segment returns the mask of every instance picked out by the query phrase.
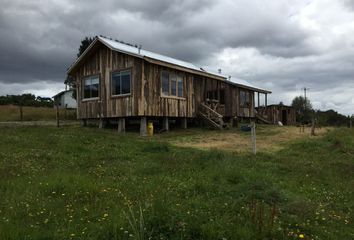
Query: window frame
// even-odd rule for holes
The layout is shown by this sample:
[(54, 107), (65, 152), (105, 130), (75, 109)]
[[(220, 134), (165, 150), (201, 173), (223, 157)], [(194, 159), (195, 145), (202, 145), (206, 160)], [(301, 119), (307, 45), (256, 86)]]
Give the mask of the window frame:
[[(177, 73), (172, 71), (163, 69), (161, 72), (160, 77), (160, 93), (161, 97), (167, 98), (184, 99), (185, 99), (185, 75), (181, 73)], [(168, 89), (169, 93), (168, 95), (164, 93), (163, 88), (163, 77), (162, 77), (164, 73), (167, 73), (168, 75)], [(178, 83), (181, 82), (182, 82), (182, 96), (179, 96), (179, 87)], [(175, 81), (175, 89), (176, 93), (174, 96), (172, 93), (172, 82)]]
[[(251, 106), (251, 94), (250, 92), (246, 90), (240, 89), (239, 94), (239, 99), (240, 103), (239, 104), (241, 108), (250, 108)], [(245, 93), (245, 98), (246, 96), (245, 101), (243, 102), (245, 102), (243, 105), (242, 100), (242, 94), (240, 93)], [(246, 97), (247, 95), (249, 97)]]
[[(100, 74), (94, 74), (90, 75), (84, 76), (82, 78), (81, 84), (82, 82), (82, 87), (81, 92), (82, 96), (81, 97), (81, 101), (88, 101), (95, 100), (99, 100), (100, 98), (101, 81)], [(98, 79), (98, 95), (97, 97), (93, 97), (85, 98), (85, 80), (90, 79), (88, 78), (92, 79), (94, 78), (97, 77)], [(90, 95), (92, 95), (91, 93)]]
[[(132, 87), (133, 89), (132, 82), (132, 78), (133, 72), (132, 68), (123, 68), (125, 69), (121, 69), (115, 70), (110, 72), (110, 97), (112, 98), (127, 97), (132, 95)], [(125, 71), (129, 71), (130, 75), (130, 91), (129, 93), (119, 94), (113, 94), (113, 75), (118, 73), (125, 72)], [(120, 89), (121, 87), (122, 89), (122, 85), (120, 85)], [(121, 78), (120, 80), (120, 84), (121, 84)]]

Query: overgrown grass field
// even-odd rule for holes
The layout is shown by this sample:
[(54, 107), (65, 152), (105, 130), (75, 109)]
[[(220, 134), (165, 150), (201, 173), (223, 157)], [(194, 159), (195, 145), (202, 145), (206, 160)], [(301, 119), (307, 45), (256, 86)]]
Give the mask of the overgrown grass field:
[(140, 138), (134, 133), (118, 135), (113, 130), (73, 127), (0, 127), (0, 239), (230, 239), (354, 239), (353, 215), (354, 201), (354, 130), (334, 129), (322, 137), (311, 139), (295, 139), (278, 151), (260, 152), (255, 156), (248, 153), (232, 153), (215, 149), (207, 150), (171, 145), (164, 137)]
[[(23, 121), (43, 121), (56, 120), (56, 109), (47, 107), (37, 107), (23, 106)], [(20, 112), (20, 107), (13, 105), (0, 105), (0, 122), (17, 121), (21, 121)], [(61, 120), (76, 120), (76, 109), (59, 109), (59, 116)]]

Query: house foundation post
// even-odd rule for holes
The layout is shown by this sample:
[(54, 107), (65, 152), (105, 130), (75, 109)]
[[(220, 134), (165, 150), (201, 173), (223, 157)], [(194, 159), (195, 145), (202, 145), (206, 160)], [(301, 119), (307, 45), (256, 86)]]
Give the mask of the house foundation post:
[(145, 117), (141, 117), (140, 124), (140, 136), (145, 136), (143, 137), (147, 136), (147, 118)]
[(187, 129), (187, 118), (185, 117), (181, 119), (181, 125), (182, 129)]
[(125, 133), (125, 118), (119, 118), (118, 121), (118, 133)]
[(101, 129), (106, 127), (107, 123), (106, 119), (100, 118), (99, 121), (99, 128)]
[(81, 125), (82, 127), (86, 127), (87, 125), (87, 120), (85, 119), (81, 119)]
[(169, 124), (168, 117), (163, 117), (163, 129), (167, 131), (169, 131)]

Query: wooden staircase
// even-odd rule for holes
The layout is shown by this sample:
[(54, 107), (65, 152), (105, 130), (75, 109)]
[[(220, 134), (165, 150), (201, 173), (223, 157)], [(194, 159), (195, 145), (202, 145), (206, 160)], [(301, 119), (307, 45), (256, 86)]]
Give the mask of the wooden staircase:
[(223, 121), (223, 116), (217, 112), (207, 105), (201, 102), (198, 114), (206, 124), (215, 129), (222, 130), (225, 126), (224, 122)]
[(263, 116), (257, 113), (256, 112), (255, 116), (259, 121), (264, 123), (267, 124), (272, 124), (270, 121)]

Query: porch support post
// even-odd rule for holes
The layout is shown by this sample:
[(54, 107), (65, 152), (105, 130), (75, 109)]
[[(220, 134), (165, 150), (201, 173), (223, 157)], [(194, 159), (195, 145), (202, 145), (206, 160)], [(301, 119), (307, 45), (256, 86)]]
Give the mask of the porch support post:
[(125, 118), (123, 117), (124, 118), (119, 118), (118, 121), (118, 133), (125, 133)]
[(257, 98), (258, 102), (258, 106), (256, 107), (260, 107), (260, 93), (259, 92), (257, 93), (258, 97)]
[(140, 136), (145, 136), (143, 137), (147, 136), (147, 119), (144, 115), (142, 118), (141, 116), (140, 125)]
[(182, 129), (187, 129), (187, 118), (185, 117), (181, 119), (181, 125)]
[(81, 119), (81, 126), (86, 127), (87, 125), (87, 119)]
[(163, 117), (163, 129), (167, 131), (169, 131), (169, 124), (168, 117)]
[(265, 93), (265, 107), (267, 107), (267, 93)]

